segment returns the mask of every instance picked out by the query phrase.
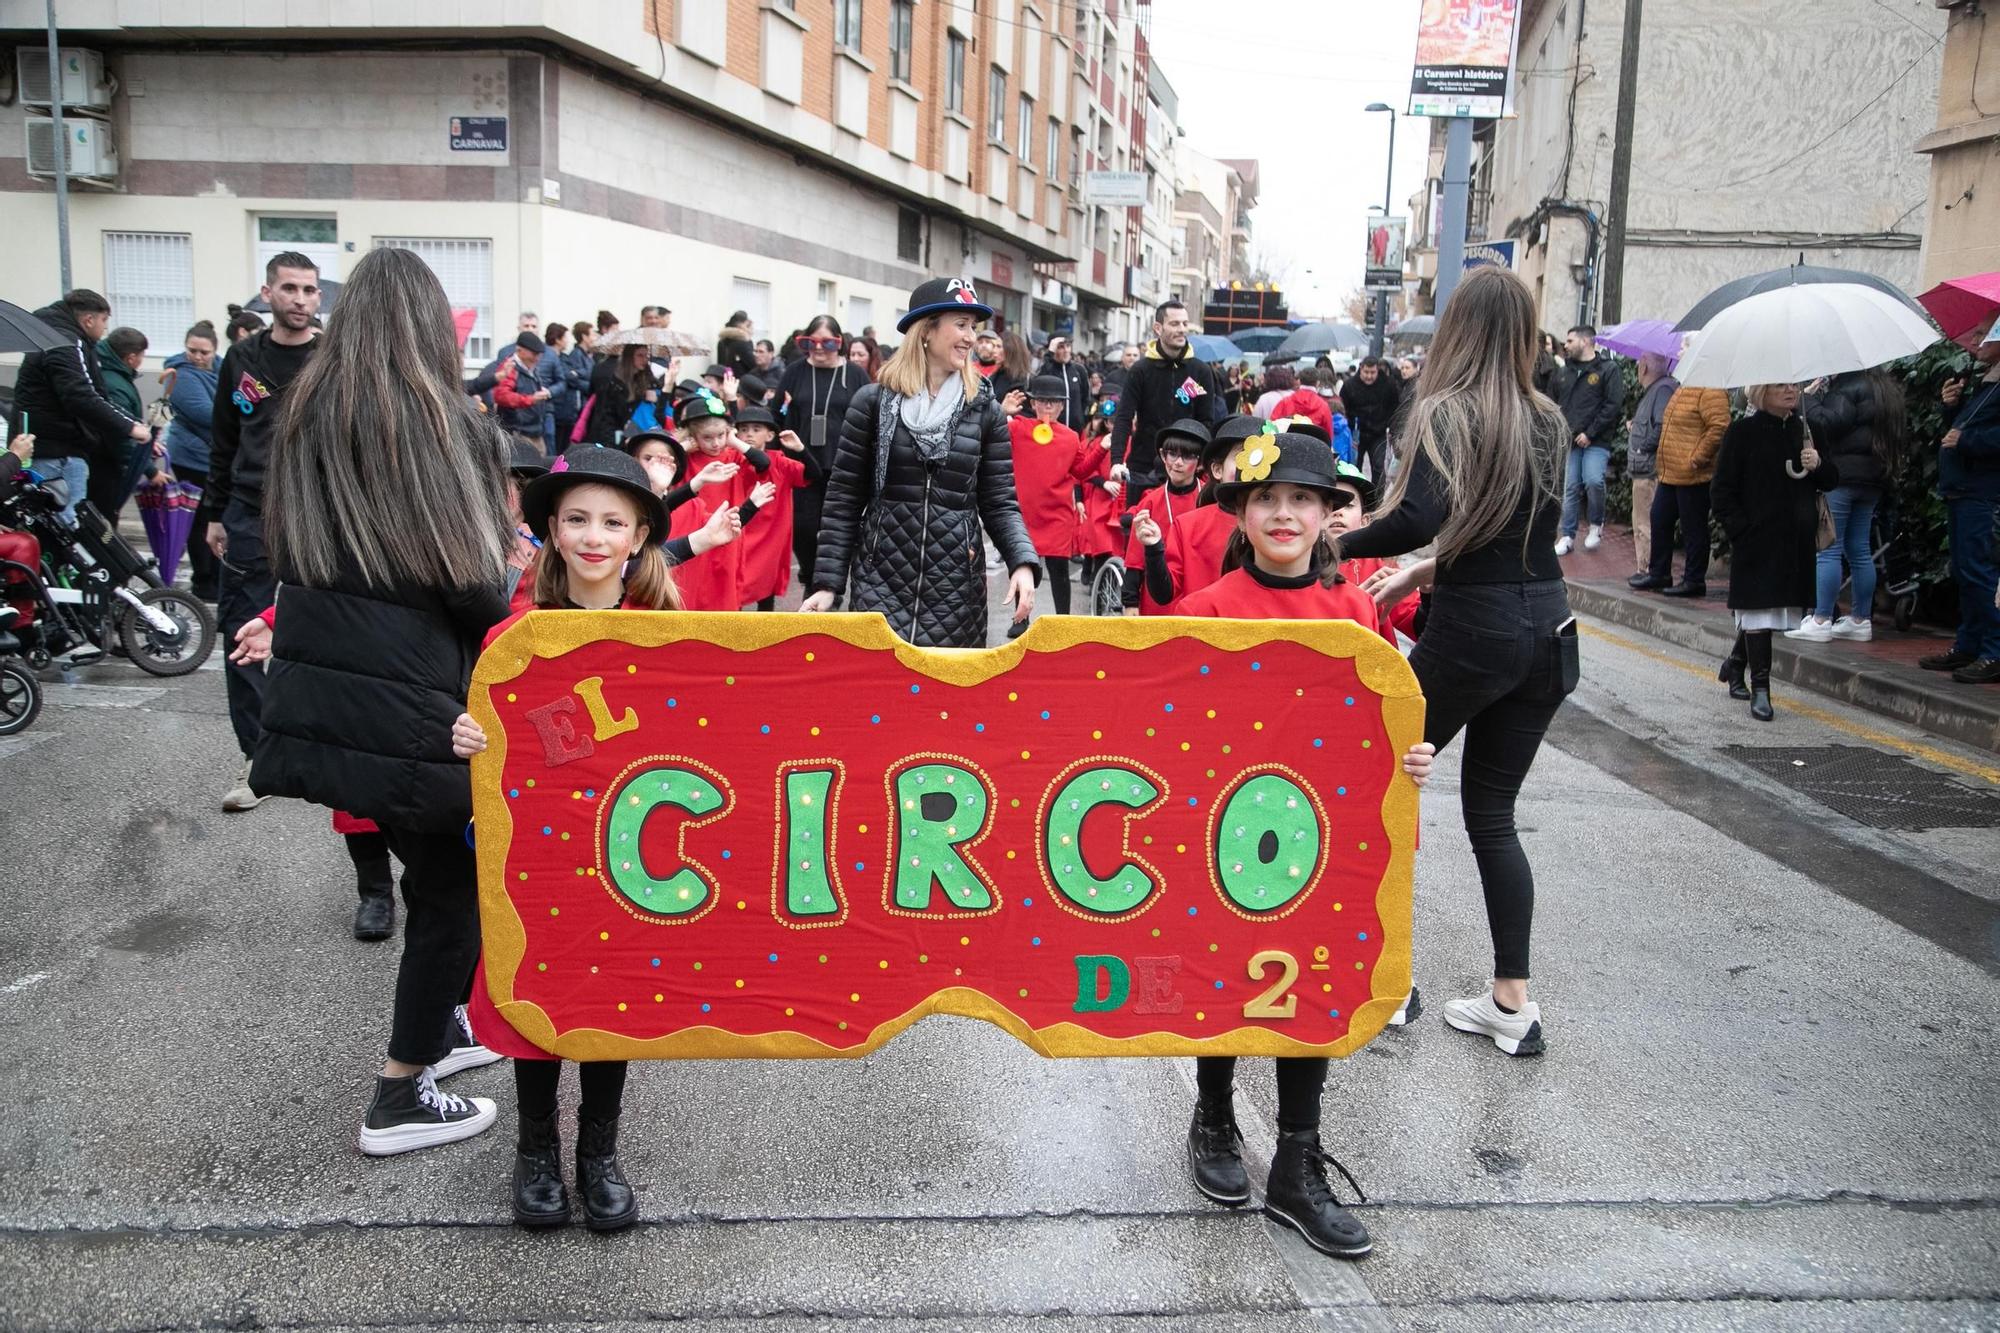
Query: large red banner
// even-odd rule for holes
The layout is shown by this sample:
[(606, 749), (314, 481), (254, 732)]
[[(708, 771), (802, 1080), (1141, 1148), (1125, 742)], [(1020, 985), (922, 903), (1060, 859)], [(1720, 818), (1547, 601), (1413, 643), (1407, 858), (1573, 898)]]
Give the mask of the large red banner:
[(1421, 736), (1423, 700), (1403, 659), (1376, 634), (1342, 622), (1049, 618), (1002, 649), (918, 650), (896, 639), (880, 616), (568, 612), (530, 614), (494, 640), (476, 669), (469, 707), (491, 740), (473, 767), (487, 986), (500, 1012), (537, 1047), (573, 1059), (858, 1056), (930, 1012), (985, 1018), (1047, 1055), (1347, 1055), (1378, 1032), (1408, 989), (1417, 794), (1399, 759)]

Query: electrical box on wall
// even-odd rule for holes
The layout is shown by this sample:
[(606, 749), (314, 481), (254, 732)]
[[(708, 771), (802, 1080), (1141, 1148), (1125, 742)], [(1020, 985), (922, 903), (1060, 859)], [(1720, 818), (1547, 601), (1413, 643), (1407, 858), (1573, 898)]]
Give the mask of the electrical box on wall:
[[(112, 91), (105, 73), (103, 55), (92, 49), (59, 47), (61, 101), (65, 110), (110, 111)], [(48, 108), (52, 103), (47, 47), (24, 47), (16, 47), (16, 80), (21, 103), (29, 107)]]
[[(115, 183), (119, 170), (119, 161), (112, 128), (107, 122), (85, 118), (77, 118), (64, 121), (65, 166), (71, 180), (108, 184)], [(41, 178), (54, 178), (57, 164), (54, 120), (47, 117), (29, 117), (25, 119), (26, 160), (28, 175)]]

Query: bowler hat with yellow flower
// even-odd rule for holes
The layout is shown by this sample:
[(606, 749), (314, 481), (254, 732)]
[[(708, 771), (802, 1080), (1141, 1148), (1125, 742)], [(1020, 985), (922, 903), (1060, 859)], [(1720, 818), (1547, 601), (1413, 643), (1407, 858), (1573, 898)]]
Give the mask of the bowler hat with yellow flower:
[(1303, 486), (1331, 496), (1339, 481), (1335, 458), (1330, 446), (1309, 436), (1293, 433), (1255, 434), (1244, 440), (1233, 457), (1237, 479), (1217, 484), (1213, 489), (1214, 500), (1227, 512), (1236, 513), (1249, 493), (1265, 485), (1284, 483)]

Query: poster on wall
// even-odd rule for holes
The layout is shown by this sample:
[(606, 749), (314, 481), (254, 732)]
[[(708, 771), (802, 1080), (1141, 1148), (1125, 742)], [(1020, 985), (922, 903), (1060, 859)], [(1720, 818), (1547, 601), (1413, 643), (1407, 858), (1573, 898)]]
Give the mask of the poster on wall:
[(1370, 214), (1366, 220), (1365, 284), (1371, 287), (1394, 285), (1399, 287), (1403, 279), (1407, 218)]
[(1404, 659), (1377, 635), (1350, 623), (1064, 618), (1038, 621), (1019, 641), (988, 651), (922, 651), (897, 640), (879, 615), (776, 616), (571, 611), (530, 614), (495, 639), (478, 663), (468, 704), (491, 743), (472, 765), (486, 987), (495, 1008), (530, 1043), (568, 1058), (856, 1057), (933, 1013), (983, 1018), (1045, 1055), (1348, 1055), (1380, 1031), (1408, 991), (1417, 794), (1398, 758), (1422, 733), (1423, 700)]
[(1423, 0), (1420, 16), (1409, 113), (1418, 116), (1498, 118), (1512, 113), (1513, 69), (1519, 38), (1521, 0)]

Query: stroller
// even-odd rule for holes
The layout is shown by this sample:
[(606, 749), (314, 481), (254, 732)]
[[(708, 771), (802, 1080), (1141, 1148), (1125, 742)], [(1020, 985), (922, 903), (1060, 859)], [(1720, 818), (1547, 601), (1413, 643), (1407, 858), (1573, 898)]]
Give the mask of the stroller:
[(18, 653), (34, 669), (96, 661), (115, 645), (144, 671), (165, 678), (195, 671), (213, 650), (217, 627), (210, 609), (185, 591), (164, 584), (152, 559), (137, 552), (87, 500), (76, 507), (74, 527), (60, 516), (66, 497), (61, 480), (45, 480), (30, 470), (14, 493), (0, 498), (0, 527), (18, 529), (40, 545), (39, 563), (0, 556), (0, 604), (14, 610), (11, 633)]
[(13, 631), (22, 618), (18, 607), (0, 603), (0, 739), (26, 731), (39, 714), (43, 702), (41, 682), (22, 657), (23, 648), (20, 639)]

